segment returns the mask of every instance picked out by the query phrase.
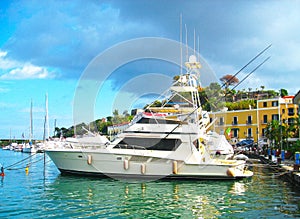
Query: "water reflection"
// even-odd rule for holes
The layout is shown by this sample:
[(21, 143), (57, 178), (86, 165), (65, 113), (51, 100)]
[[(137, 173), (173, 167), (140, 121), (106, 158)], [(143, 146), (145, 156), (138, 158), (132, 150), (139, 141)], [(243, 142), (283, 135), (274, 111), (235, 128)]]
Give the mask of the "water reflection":
[(150, 215), (153, 217), (160, 217), (175, 218), (183, 215), (188, 218), (195, 217), (211, 218), (217, 215), (222, 215), (229, 199), (228, 194), (240, 194), (245, 193), (245, 187), (242, 182), (238, 182), (228, 181), (224, 182), (220, 181), (188, 182), (180, 181), (166, 181), (135, 183), (126, 183), (109, 179), (101, 180), (71, 177), (59, 176), (55, 182), (48, 187), (46, 197), (54, 197), (51, 201), (58, 201), (55, 197), (59, 197), (60, 205), (67, 207), (67, 202), (74, 200), (74, 204), (85, 210), (86, 214), (91, 214), (99, 216), (108, 215), (113, 215), (139, 217), (146, 217)]
[(244, 194), (246, 191), (246, 187), (244, 182), (234, 182), (232, 187), (230, 191), (228, 191), (232, 194), (239, 195), (244, 195)]
[(292, 191), (284, 182), (273, 177), (271, 173), (257, 168), (257, 176), (249, 180), (231, 181), (165, 181), (134, 183), (123, 182), (111, 179), (106, 179), (100, 180), (66, 176), (58, 176), (56, 180), (47, 186), (47, 193), (45, 193), (45, 197), (51, 204), (56, 203), (62, 208), (66, 210), (65, 215), (60, 211), (60, 216), (69, 218), (69, 214), (75, 217), (87, 217), (92, 215), (98, 218), (113, 217), (128, 218), (126, 217), (139, 218), (151, 217), (170, 218), (233, 218), (257, 217), (257, 215), (265, 215), (262, 217), (284, 217), (289, 216), (293, 217), (300, 216), (299, 207), (299, 194)]

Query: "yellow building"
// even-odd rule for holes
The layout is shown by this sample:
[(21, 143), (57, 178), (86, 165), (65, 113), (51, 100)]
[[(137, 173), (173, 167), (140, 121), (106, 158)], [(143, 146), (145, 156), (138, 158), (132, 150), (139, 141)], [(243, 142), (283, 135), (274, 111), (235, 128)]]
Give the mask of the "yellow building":
[[(227, 110), (216, 112), (210, 113), (210, 117), (211, 121), (214, 121), (210, 129), (215, 131), (220, 134), (224, 134), (228, 140), (232, 138), (239, 139), (252, 139), (256, 142), (264, 137), (264, 135), (267, 124), (273, 120), (277, 120), (285, 124), (292, 124), (297, 116), (298, 109), (298, 105), (293, 104), (293, 96), (287, 96), (282, 98), (281, 97), (277, 98), (271, 99), (258, 100), (256, 109), (249, 107), (249, 109), (241, 110), (225, 111)], [(227, 134), (227, 130), (229, 132), (230, 129), (230, 134)]]

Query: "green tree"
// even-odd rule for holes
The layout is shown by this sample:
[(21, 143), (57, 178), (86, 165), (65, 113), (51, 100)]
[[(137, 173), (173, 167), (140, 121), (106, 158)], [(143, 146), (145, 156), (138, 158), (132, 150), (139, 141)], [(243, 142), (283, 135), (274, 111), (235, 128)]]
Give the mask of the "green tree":
[(205, 110), (210, 111), (218, 111), (225, 107), (224, 94), (224, 92), (219, 84), (215, 82), (214, 82), (209, 85), (209, 86), (205, 88), (206, 101), (203, 107)]
[(288, 96), (288, 91), (285, 89), (280, 89), (279, 93), (280, 91), (280, 95), (281, 97)]

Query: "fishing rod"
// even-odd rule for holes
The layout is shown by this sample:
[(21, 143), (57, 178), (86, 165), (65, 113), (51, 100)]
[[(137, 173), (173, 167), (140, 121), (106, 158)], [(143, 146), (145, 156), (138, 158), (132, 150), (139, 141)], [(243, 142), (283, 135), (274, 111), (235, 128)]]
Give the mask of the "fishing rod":
[[(270, 59), (270, 56), (267, 58), (255, 68), (249, 73), (235, 86), (230, 90), (232, 91), (238, 86), (246, 79), (259, 68), (267, 61)], [(226, 97), (226, 94), (225, 95)]]
[[(246, 75), (247, 76), (243, 78), (242, 81), (239, 82), (235, 87), (231, 89), (231, 91), (233, 90), (239, 85), (253, 73), (259, 68), (267, 61), (270, 59), (270, 55), (269, 57), (264, 60), (264, 61), (254, 68), (251, 72)], [(194, 113), (201, 107), (201, 103), (199, 106), (195, 108), (192, 112), (187, 115), (182, 122), (184, 122)], [(167, 134), (163, 139), (165, 139), (179, 127), (182, 123), (180, 123), (175, 127), (168, 133)], [(270, 47), (271, 45), (267, 47), (263, 52)], [(228, 93), (225, 94), (225, 95), (226, 96)], [(260, 53), (261, 55), (262, 53), (262, 52)]]
[(232, 81), (234, 77), (235, 77), (250, 64), (261, 55), (273, 45), (271, 44), (268, 46), (263, 50), (259, 53), (253, 58), (244, 66), (229, 79), (228, 81), (224, 82), (222, 86), (220, 87), (222, 88), (227, 84)]
[[(256, 59), (260, 56), (273, 45), (271, 44), (268, 46), (263, 50), (259, 53), (253, 58), (244, 66), (236, 73), (226, 82), (225, 81), (221, 87), (221, 88), (223, 87), (229, 82), (244, 69)], [(254, 72), (266, 62), (270, 57), (269, 57), (266, 59), (249, 73), (246, 77), (242, 78), (244, 79), (238, 83), (231, 91), (239, 85)], [(194, 113), (201, 107), (202, 107), (201, 104), (198, 106), (190, 113), (184, 118), (182, 122), (184, 122)], [(179, 127), (182, 123), (178, 123), (170, 132), (169, 131), (163, 139), (165, 139)], [(226, 93), (225, 96), (227, 95)]]

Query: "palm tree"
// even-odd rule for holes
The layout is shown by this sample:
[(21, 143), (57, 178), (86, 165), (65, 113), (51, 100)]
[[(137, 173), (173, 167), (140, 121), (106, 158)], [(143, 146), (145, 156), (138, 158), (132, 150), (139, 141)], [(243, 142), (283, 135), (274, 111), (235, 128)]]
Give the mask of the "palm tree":
[(249, 92), (248, 93), (248, 97), (250, 100), (250, 96), (252, 89), (253, 88), (248, 88)]
[(280, 130), (280, 125), (278, 120), (272, 120), (271, 122), (267, 124), (266, 129), (266, 134), (265, 132), (266, 137), (270, 140), (272, 148), (277, 148), (279, 147), (280, 137), (281, 139)]

